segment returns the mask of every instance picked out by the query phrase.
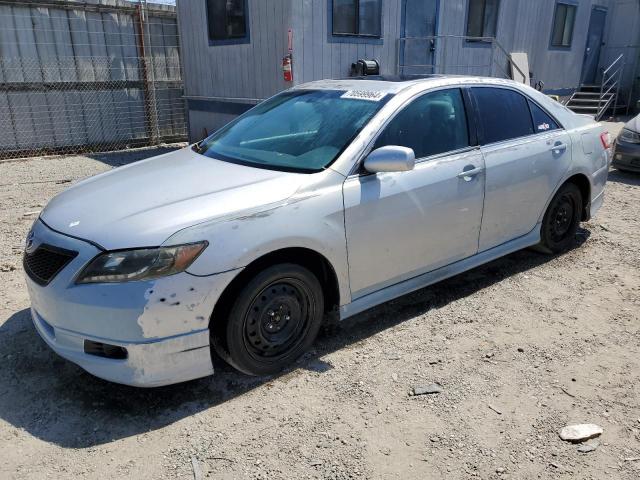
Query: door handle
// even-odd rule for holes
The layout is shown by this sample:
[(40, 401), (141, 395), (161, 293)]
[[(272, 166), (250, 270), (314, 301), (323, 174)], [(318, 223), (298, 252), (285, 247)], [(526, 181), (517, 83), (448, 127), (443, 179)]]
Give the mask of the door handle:
[(555, 154), (559, 154), (565, 152), (567, 149), (567, 145), (565, 144), (555, 144), (551, 149), (551, 151)]
[(482, 167), (476, 167), (468, 170), (464, 170), (457, 175), (458, 178), (462, 178), (468, 181), (469, 181), (474, 177), (479, 174), (483, 172), (484, 168)]

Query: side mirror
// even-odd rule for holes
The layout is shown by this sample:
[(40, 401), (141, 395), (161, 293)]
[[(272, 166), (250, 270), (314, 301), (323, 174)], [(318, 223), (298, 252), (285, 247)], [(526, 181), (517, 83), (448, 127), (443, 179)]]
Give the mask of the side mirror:
[(386, 172), (400, 172), (413, 170), (415, 163), (415, 154), (413, 149), (400, 146), (385, 146), (375, 150), (368, 155), (364, 162), (364, 167), (369, 173)]

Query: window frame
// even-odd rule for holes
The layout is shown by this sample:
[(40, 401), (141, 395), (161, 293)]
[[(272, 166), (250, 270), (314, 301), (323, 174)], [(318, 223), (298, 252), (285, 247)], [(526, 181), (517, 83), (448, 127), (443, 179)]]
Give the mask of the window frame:
[(469, 146), (455, 150), (414, 159), (416, 165), (441, 158), (460, 154), (480, 148), (476, 109), (468, 85), (449, 85), (418, 92), (407, 99), (392, 112), (388, 116), (372, 138), (362, 151), (358, 159), (354, 164), (348, 176), (361, 176), (376, 175), (373, 173), (369, 172), (364, 169), (364, 162), (367, 156), (373, 151), (377, 141), (392, 121), (411, 104), (424, 96), (444, 90), (460, 90), (466, 117), (469, 140)]
[[(471, 2), (476, 0), (467, 0), (467, 5), (465, 19), (465, 36), (470, 38), (469, 29), (469, 24), (471, 17)], [(497, 10), (494, 29), (494, 34), (491, 38), (497, 38), (499, 22), (502, 9), (502, 0), (497, 0)], [(464, 43), (468, 46), (484, 46), (491, 47), (491, 42), (484, 40), (477, 39), (477, 40), (467, 38)], [(484, 30), (486, 7), (487, 0), (480, 0), (483, 1), (482, 28), (482, 33), (477, 37), (486, 37)]]
[(228, 45), (247, 44), (251, 43), (250, 32), (250, 23), (249, 4), (248, 0), (242, 0), (244, 5), (245, 36), (239, 37), (235, 37), (223, 39), (213, 39), (211, 35), (210, 21), (209, 17), (210, 15), (209, 0), (204, 0), (206, 17), (207, 35), (209, 46), (221, 46)]
[[(529, 96), (517, 89), (506, 86), (498, 85), (488, 85), (474, 85), (468, 87), (473, 101), (473, 107), (475, 112), (478, 128), (478, 145), (481, 147), (489, 147), (533, 138), (533, 137), (555, 133), (566, 130), (563, 124), (545, 108)], [(484, 123), (482, 123), (482, 119), (476, 97), (471, 90), (477, 88), (488, 88), (506, 90), (511, 91), (522, 96), (525, 100), (531, 121), (533, 133), (526, 135), (502, 140), (490, 143), (485, 143)], [(537, 132), (535, 129), (535, 123), (530, 105), (531, 102), (538, 107), (558, 125), (558, 129)]]
[[(578, 13), (579, 4), (572, 0), (556, 0), (554, 8), (554, 13), (552, 19), (551, 27), (550, 31), (549, 48), (551, 50), (571, 51), (573, 47), (573, 43), (575, 35), (575, 29)], [(554, 44), (554, 38), (556, 21), (558, 17), (560, 4), (566, 7), (573, 8), (575, 12), (571, 29), (571, 34), (569, 44), (570, 45)], [(566, 17), (563, 26), (563, 37), (566, 29)]]
[[(327, 19), (328, 17), (327, 25), (328, 29), (327, 36), (328, 43), (358, 43), (377, 44), (382, 45), (384, 36), (383, 31), (384, 21), (383, 23), (384, 9), (384, 0), (378, 0), (380, 7), (380, 14), (378, 20), (380, 34), (378, 35), (354, 33), (335, 33), (334, 30), (333, 16), (335, 0), (329, 0), (327, 3)], [(360, 0), (356, 0), (356, 17), (358, 30), (360, 18), (359, 19)]]

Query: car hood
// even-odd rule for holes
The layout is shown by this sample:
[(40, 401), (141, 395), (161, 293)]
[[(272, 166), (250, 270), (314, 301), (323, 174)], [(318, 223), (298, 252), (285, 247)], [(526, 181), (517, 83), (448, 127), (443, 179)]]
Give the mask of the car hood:
[(293, 195), (301, 183), (304, 175), (242, 166), (199, 155), (190, 148), (180, 150), (115, 169), (80, 182), (55, 197), (42, 212), (40, 218), (51, 228), (65, 234), (93, 242), (108, 250), (160, 245), (177, 231), (217, 217), (224, 217), (262, 208), (269, 208)]
[(634, 118), (625, 124), (625, 128), (629, 130), (633, 131), (637, 133), (640, 133), (640, 115), (639, 115)]

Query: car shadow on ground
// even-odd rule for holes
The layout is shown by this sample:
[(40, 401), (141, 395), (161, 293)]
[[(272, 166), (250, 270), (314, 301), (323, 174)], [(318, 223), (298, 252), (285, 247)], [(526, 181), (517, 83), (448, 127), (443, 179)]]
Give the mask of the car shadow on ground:
[(616, 169), (609, 172), (608, 181), (611, 182), (620, 183), (633, 186), (640, 186), (640, 173), (636, 173), (623, 171)]
[[(91, 376), (78, 367), (54, 354), (37, 335), (31, 324), (29, 311), (25, 309), (12, 315), (0, 328), (0, 385), (0, 418), (17, 428), (25, 430), (35, 437), (65, 448), (85, 448), (159, 429), (186, 417), (229, 401), (267, 383), (278, 381), (279, 376), (264, 378), (246, 377), (215, 359), (215, 376), (176, 385), (151, 389), (141, 389), (110, 383)], [(322, 359), (327, 354), (351, 345), (410, 319), (470, 295), (514, 275), (530, 270), (555, 258), (528, 250), (522, 250), (452, 278), (389, 302), (342, 322), (337, 333), (322, 334), (312, 351), (297, 363), (292, 370), (281, 375), (295, 375), (298, 368), (323, 373), (333, 367)], [(586, 241), (591, 232), (580, 228), (577, 237), (576, 248)]]

